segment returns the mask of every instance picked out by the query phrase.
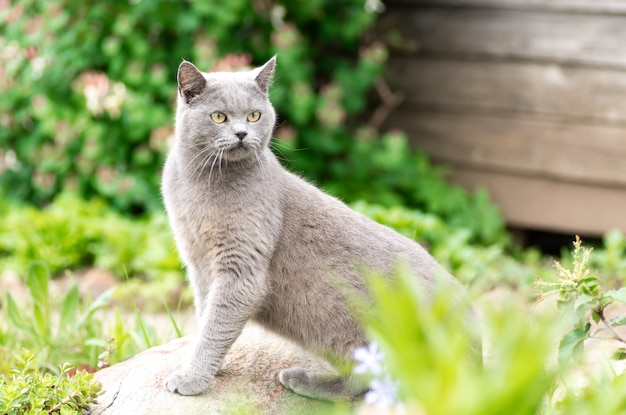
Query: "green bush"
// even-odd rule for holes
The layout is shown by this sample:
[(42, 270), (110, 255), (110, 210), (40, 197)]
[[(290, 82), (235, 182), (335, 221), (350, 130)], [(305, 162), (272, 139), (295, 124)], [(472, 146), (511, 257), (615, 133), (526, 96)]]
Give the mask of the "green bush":
[(0, 187), (12, 198), (44, 204), (65, 188), (88, 198), (97, 194), (125, 212), (137, 213), (160, 208), (159, 178), (172, 128), (176, 70), (181, 58), (194, 61), (203, 70), (233, 69), (262, 63), (271, 56), (278, 53), (278, 70), (271, 94), (280, 119), (276, 134), (276, 149), (291, 169), (301, 173), (347, 201), (366, 200), (387, 206), (401, 204), (436, 213), (449, 222), (467, 226), (472, 240), (487, 244), (505, 239), (502, 219), (483, 193), (469, 196), (458, 188), (446, 185), (442, 171), (432, 166), (424, 154), (410, 150), (403, 135), (391, 134), (381, 137), (367, 128), (359, 128), (370, 88), (383, 72), (388, 52), (382, 43), (364, 39), (377, 14), (367, 11), (363, 0), (320, 0), (277, 3), (254, 0), (212, 1), (110, 1), (94, 5), (75, 0), (24, 1), (0, 12), (0, 55), (7, 64), (0, 86), (0, 124)]
[(222, 2), (200, 1), (113, 1), (95, 4), (75, 0), (25, 1), (10, 6), (0, 14), (0, 43), (3, 61), (7, 63), (0, 86), (2, 122), (0, 133), (5, 168), (0, 183), (14, 197), (42, 202), (49, 200), (63, 188), (75, 188), (83, 195), (102, 195), (124, 210), (142, 210), (160, 206), (158, 183), (173, 119), (172, 108), (176, 90), (176, 69), (182, 58), (194, 61), (202, 70), (227, 69), (261, 63), (278, 52), (280, 62), (273, 97), (284, 127), (278, 130), (278, 136), (298, 135), (299, 147), (313, 145), (312, 157), (338, 152), (348, 146), (345, 117), (365, 108), (365, 95), (373, 81), (382, 71), (385, 50), (360, 44), (360, 36), (376, 17), (365, 11), (362, 0), (291, 2), (284, 4), (245, 0)]
[(98, 267), (108, 269), (120, 277), (150, 274), (151, 279), (157, 279), (180, 272), (180, 265), (166, 217), (162, 212), (140, 219), (131, 220), (113, 211), (102, 201), (94, 200), (87, 202), (73, 195), (61, 194), (43, 210), (27, 206), (21, 207), (5, 204), (0, 207), (0, 269), (10, 269), (24, 276), (33, 262), (42, 262), (54, 276), (67, 270), (78, 270), (85, 267)]
[(84, 371), (76, 371), (74, 375), (70, 376), (71, 366), (67, 364), (60, 366), (58, 375), (43, 373), (34, 365), (35, 355), (24, 349), (14, 361), (15, 368), (11, 371), (11, 376), (0, 376), (0, 413), (8, 415), (20, 415), (24, 414), (33, 415), (39, 414), (62, 415), (79, 415), (88, 410), (90, 404), (95, 401), (101, 390), (101, 384), (92, 381), (93, 375)]

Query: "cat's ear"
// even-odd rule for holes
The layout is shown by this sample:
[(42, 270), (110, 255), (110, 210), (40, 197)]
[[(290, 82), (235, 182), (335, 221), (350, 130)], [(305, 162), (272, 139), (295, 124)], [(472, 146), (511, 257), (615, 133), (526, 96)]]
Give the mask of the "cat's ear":
[(276, 61), (276, 56), (274, 56), (264, 65), (256, 70), (257, 72), (255, 79), (256, 82), (262, 91), (266, 94), (268, 94), (270, 84), (271, 84), (273, 77)]
[(191, 62), (183, 61), (178, 68), (178, 73), (177, 77), (179, 94), (184, 98), (188, 104), (192, 98), (203, 92), (207, 84), (206, 80), (200, 71)]

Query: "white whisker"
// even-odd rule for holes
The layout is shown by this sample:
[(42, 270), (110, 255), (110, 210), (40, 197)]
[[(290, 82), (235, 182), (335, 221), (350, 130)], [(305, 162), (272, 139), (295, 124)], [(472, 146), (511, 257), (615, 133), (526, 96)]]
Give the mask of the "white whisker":
[(213, 162), (211, 165), (209, 175), (209, 182), (211, 182), (212, 175), (214, 170), (215, 164), (218, 163), (218, 167), (221, 163), (221, 159), (220, 161), (221, 155), (221, 151), (223, 150), (217, 150), (216, 154), (215, 154)]
[[(221, 169), (223, 157), (225, 150), (223, 147), (218, 154), (219, 159), (218, 170), (219, 168), (220, 179), (222, 179), (222, 169)], [(227, 159), (224, 160), (227, 162)]]
[(211, 151), (213, 152), (209, 153), (202, 163), (201, 168), (196, 179), (199, 180), (203, 173), (211, 158), (215, 156), (215, 151)]
[(260, 168), (262, 178), (264, 179), (266, 178), (266, 174), (265, 169), (263, 165), (259, 154), (257, 150), (255, 148), (254, 155), (256, 160), (259, 166), (259, 170)]
[[(195, 160), (199, 157), (203, 155), (208, 151), (209, 152), (214, 151), (215, 150), (210, 147), (205, 147), (199, 152), (190, 160), (185, 168), (185, 170), (187, 170)], [(195, 168), (193, 174), (197, 169), (198, 168)]]

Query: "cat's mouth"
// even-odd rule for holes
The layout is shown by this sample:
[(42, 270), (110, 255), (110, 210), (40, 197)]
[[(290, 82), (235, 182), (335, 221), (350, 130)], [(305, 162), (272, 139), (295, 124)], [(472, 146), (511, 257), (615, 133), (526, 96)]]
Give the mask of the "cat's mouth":
[(250, 155), (254, 150), (253, 146), (248, 142), (243, 141), (239, 141), (236, 143), (232, 143), (226, 151), (228, 158), (232, 160), (239, 160), (244, 158)]

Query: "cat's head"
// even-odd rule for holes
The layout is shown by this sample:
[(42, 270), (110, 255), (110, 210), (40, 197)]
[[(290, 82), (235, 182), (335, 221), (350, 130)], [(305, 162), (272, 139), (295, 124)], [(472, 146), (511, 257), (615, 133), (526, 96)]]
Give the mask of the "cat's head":
[(178, 70), (178, 95), (176, 127), (176, 133), (178, 144), (199, 155), (197, 162), (205, 162), (211, 158), (228, 161), (238, 161), (251, 157), (263, 150), (269, 144), (275, 123), (275, 113), (268, 96), (268, 90), (274, 73), (275, 57), (261, 67), (245, 72), (227, 72), (205, 73), (199, 71), (191, 62), (183, 61)]

